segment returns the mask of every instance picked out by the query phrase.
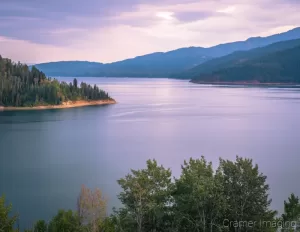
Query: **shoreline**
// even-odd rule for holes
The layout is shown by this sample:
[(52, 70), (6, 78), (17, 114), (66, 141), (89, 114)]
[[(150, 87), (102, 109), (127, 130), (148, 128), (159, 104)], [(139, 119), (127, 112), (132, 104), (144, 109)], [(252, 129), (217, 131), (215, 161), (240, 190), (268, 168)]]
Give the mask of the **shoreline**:
[(210, 82), (202, 81), (196, 81), (190, 80), (191, 83), (197, 84), (216, 85), (222, 85), (235, 86), (239, 86), (258, 87), (272, 87), (291, 88), (300, 88), (300, 84), (298, 83), (268, 83), (250, 82), (221, 82), (215, 81)]
[(70, 101), (64, 102), (60, 105), (44, 105), (29, 107), (14, 107), (10, 106), (6, 107), (0, 106), (0, 112), (3, 111), (13, 111), (40, 110), (59, 109), (77, 108), (82, 107), (90, 106), (107, 105), (114, 104), (118, 103), (114, 100), (113, 99), (109, 100), (97, 100), (87, 101), (83, 100), (75, 101)]

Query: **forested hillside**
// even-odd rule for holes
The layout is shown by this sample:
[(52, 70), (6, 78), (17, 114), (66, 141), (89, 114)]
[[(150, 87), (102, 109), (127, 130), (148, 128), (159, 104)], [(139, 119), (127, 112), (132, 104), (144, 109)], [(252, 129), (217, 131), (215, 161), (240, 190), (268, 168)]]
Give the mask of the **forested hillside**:
[(220, 69), (232, 67), (236, 65), (240, 65), (250, 60), (271, 54), (280, 51), (295, 47), (300, 46), (300, 39), (295, 39), (297, 40), (292, 40), (284, 41), (272, 44), (265, 47), (256, 48), (248, 51), (241, 51), (235, 52), (229, 55), (213, 59), (184, 72), (175, 74), (170, 77), (176, 78), (187, 79), (192, 79), (202, 74), (207, 73), (211, 73), (220, 70)]
[(74, 101), (79, 100), (99, 100), (110, 99), (108, 94), (96, 86), (91, 86), (85, 83), (78, 84), (76, 79), (74, 79), (73, 83), (60, 82), (55, 79), (47, 78), (46, 75), (35, 67), (30, 68), (26, 65), (19, 63), (15, 63), (8, 59), (0, 57), (0, 106), (34, 106), (51, 104), (52, 105), (58, 105), (66, 101), (70, 100)]
[(191, 80), (194, 82), (241, 82), (264, 83), (300, 83), (300, 46), (297, 47), (278, 52), (272, 53), (262, 57), (255, 59), (250, 60), (236, 65), (221, 69), (217, 71), (211, 73), (205, 74), (201, 74), (197, 77)]

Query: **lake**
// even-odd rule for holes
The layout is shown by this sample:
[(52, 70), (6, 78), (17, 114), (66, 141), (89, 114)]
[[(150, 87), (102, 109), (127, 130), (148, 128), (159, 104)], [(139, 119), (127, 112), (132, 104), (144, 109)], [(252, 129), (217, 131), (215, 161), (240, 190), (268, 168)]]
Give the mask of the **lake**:
[[(165, 79), (115, 78), (77, 78), (98, 85), (116, 99), (119, 104), (106, 106), (96, 106), (59, 110), (7, 112), (0, 112), (0, 194), (5, 194), (8, 201), (12, 203), (14, 211), (20, 213), (20, 228), (30, 227), (36, 219), (48, 220), (61, 208), (76, 209), (76, 201), (82, 183), (91, 188), (98, 187), (109, 197), (109, 206), (120, 206), (116, 196), (120, 190), (116, 180), (125, 176), (132, 169), (143, 168), (147, 159), (155, 158), (163, 165), (172, 169), (174, 177), (180, 175), (180, 166), (184, 160), (191, 157), (198, 158), (203, 155), (217, 167), (219, 158), (235, 159), (236, 155), (252, 158), (259, 166), (261, 171), (268, 176), (267, 181), (271, 188), (272, 208), (282, 210), (284, 201), (292, 191), (300, 196), (300, 187), (298, 179), (300, 175), (300, 89), (217, 87), (193, 84), (186, 81)], [(61, 79), (71, 81), (72, 77)]]

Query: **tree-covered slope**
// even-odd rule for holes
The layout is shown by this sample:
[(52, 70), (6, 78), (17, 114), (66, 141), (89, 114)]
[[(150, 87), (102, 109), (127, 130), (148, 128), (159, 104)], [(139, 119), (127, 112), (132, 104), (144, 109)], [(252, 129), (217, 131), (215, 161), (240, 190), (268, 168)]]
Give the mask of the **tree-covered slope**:
[(300, 46), (298, 46), (293, 48), (273, 53), (232, 66), (225, 68), (219, 70), (211, 73), (207, 73), (201, 74), (197, 77), (191, 80), (194, 82), (241, 82), (264, 83), (300, 83)]
[(171, 77), (175, 78), (192, 79), (197, 77), (202, 74), (215, 72), (221, 69), (226, 68), (232, 67), (238, 65), (240, 65), (250, 60), (271, 54), (275, 52), (281, 51), (298, 46), (300, 46), (300, 39), (284, 41), (272, 44), (265, 47), (256, 48), (248, 51), (241, 51), (235, 52), (226, 56), (215, 58), (200, 65), (194, 68), (187, 70), (183, 72), (171, 75)]
[(8, 59), (0, 57), (0, 106), (34, 106), (51, 104), (52, 105), (58, 105), (66, 101), (70, 100), (74, 101), (79, 100), (103, 100), (110, 99), (107, 93), (95, 86), (91, 86), (85, 83), (78, 84), (76, 79), (74, 79), (73, 83), (60, 82), (55, 79), (47, 78), (45, 74), (33, 66), (31, 69), (26, 65), (19, 63), (15, 63)]

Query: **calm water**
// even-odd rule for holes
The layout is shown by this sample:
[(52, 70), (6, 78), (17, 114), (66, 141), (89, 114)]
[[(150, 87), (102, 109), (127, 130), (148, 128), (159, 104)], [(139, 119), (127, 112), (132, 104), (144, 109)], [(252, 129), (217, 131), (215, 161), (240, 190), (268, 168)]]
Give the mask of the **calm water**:
[(15, 211), (20, 213), (21, 227), (27, 227), (38, 218), (49, 219), (60, 208), (75, 209), (77, 196), (83, 183), (91, 188), (100, 187), (109, 198), (110, 206), (119, 206), (116, 196), (120, 189), (115, 181), (128, 173), (131, 168), (143, 168), (147, 159), (154, 158), (167, 167), (172, 168), (174, 175), (178, 175), (184, 159), (204, 155), (217, 166), (219, 157), (234, 159), (236, 155), (253, 158), (260, 166), (261, 170), (268, 176), (274, 208), (280, 210), (283, 206), (283, 201), (292, 192), (300, 195), (299, 175), (300, 153), (300, 89), (233, 88), (215, 87), (196, 85), (183, 81), (163, 79), (126, 79), (82, 78), (82, 80), (97, 84), (109, 92), (119, 103), (111, 106), (91, 107), (73, 109), (19, 112), (0, 112), (0, 194), (4, 193), (13, 205)]

